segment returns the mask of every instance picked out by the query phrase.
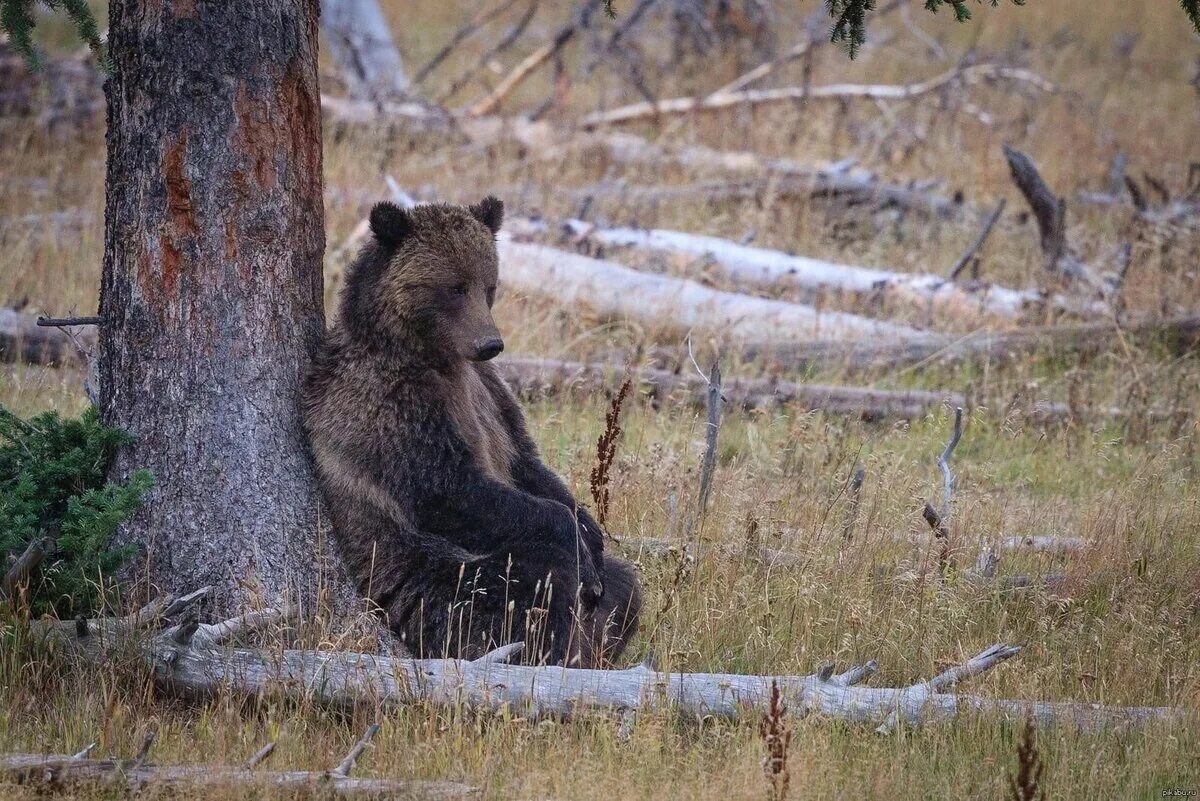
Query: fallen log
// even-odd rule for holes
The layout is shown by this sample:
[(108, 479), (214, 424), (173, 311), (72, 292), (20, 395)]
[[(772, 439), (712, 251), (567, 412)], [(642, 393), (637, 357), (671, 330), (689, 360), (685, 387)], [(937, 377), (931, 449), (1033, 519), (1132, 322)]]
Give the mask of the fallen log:
[(478, 788), (455, 782), (352, 777), (331, 771), (267, 771), (244, 767), (199, 764), (191, 765), (137, 764), (135, 760), (97, 759), (66, 755), (13, 753), (0, 755), (0, 774), (14, 782), (59, 790), (83, 782), (110, 784), (120, 782), (132, 793), (151, 787), (175, 787), (215, 791), (221, 788), (240, 797), (253, 796), (268, 790), (283, 790), (301, 797), (358, 796), (410, 799), (473, 799), (482, 796)]
[[(863, 371), (891, 369), (915, 365), (951, 366), (971, 361), (1003, 363), (1041, 352), (1049, 354), (1073, 353), (1084, 359), (1104, 352), (1123, 339), (1133, 344), (1159, 344), (1175, 357), (1192, 355), (1200, 344), (1200, 316), (1192, 315), (1165, 319), (1149, 319), (1121, 325), (1110, 321), (1069, 325), (1034, 326), (1008, 331), (977, 331), (962, 335), (941, 335), (903, 341), (772, 343), (746, 345), (740, 352), (745, 359), (763, 358), (797, 370), (832, 369)], [(668, 363), (675, 358), (675, 351), (659, 353)]]
[[(791, 255), (780, 251), (742, 245), (716, 237), (661, 229), (601, 228), (579, 220), (568, 220), (562, 225), (577, 241), (588, 240), (612, 247), (625, 247), (689, 260), (702, 259), (724, 273), (739, 288), (771, 289), (786, 288), (799, 290), (814, 296), (831, 292), (864, 298), (871, 297), (969, 319), (983, 314), (1011, 320), (1045, 308), (1091, 317), (1105, 313), (1108, 307), (1100, 302), (1083, 302), (1060, 295), (1048, 296), (1039, 290), (1017, 290), (981, 282), (958, 283), (938, 275), (862, 267)], [(550, 228), (545, 223), (524, 227), (531, 233)]]
[(911, 100), (953, 83), (968, 84), (990, 79), (1018, 81), (1030, 84), (1043, 91), (1055, 91), (1054, 85), (1032, 71), (995, 64), (980, 64), (962, 68), (956, 68), (922, 82), (898, 85), (837, 84), (813, 87), (793, 86), (771, 89), (717, 92), (707, 97), (682, 97), (636, 103), (586, 115), (580, 121), (581, 127), (590, 128), (699, 112), (711, 112), (732, 107), (747, 105), (751, 106), (825, 99)]
[(1184, 710), (1155, 707), (1120, 708), (1078, 703), (995, 699), (947, 693), (950, 688), (1020, 653), (1020, 647), (998, 644), (927, 681), (896, 688), (873, 688), (857, 686), (875, 671), (874, 662), (856, 666), (837, 676), (830, 665), (808, 676), (780, 676), (663, 672), (645, 664), (624, 670), (603, 670), (507, 664), (524, 647), (520, 643), (504, 646), (476, 660), (391, 658), (361, 653), (218, 647), (194, 644), (187, 636), (133, 631), (119, 619), (35, 624), (35, 631), (62, 651), (101, 664), (117, 649), (138, 655), (151, 670), (157, 683), (168, 691), (202, 697), (226, 691), (253, 696), (267, 695), (346, 709), (367, 700), (383, 709), (414, 702), (497, 711), (512, 710), (535, 717), (569, 718), (585, 710), (673, 710), (691, 716), (732, 718), (760, 714), (773, 685), (777, 685), (791, 708), (860, 723), (891, 725), (900, 719), (912, 725), (951, 720), (968, 710), (1021, 718), (1032, 716), (1042, 725), (1072, 725), (1089, 729), (1111, 725), (1141, 725), (1151, 721), (1184, 717)]
[(776, 341), (809, 338), (851, 339), (873, 337), (921, 339), (930, 335), (917, 329), (842, 312), (819, 310), (811, 306), (710, 289), (696, 281), (640, 272), (609, 261), (595, 259), (539, 244), (520, 242), (503, 232), (497, 237), (503, 285), (521, 292), (548, 295), (566, 305), (584, 304), (604, 317), (632, 319), (649, 326), (683, 329), (702, 328), (736, 341)]
[[(807, 384), (767, 378), (726, 378), (722, 383), (721, 394), (726, 403), (745, 409), (753, 409), (797, 405), (811, 411), (858, 416), (866, 420), (919, 418), (942, 404), (959, 405), (964, 402), (961, 394), (941, 391), (893, 390)], [(624, 369), (616, 364), (593, 364), (540, 358), (502, 357), (495, 363), (502, 376), (518, 395), (531, 398), (570, 390), (590, 394), (619, 385)], [(634, 369), (628, 375), (645, 395), (658, 401), (680, 393), (691, 403), (702, 407), (705, 403), (709, 385), (699, 374), (688, 372), (678, 374), (652, 368)]]

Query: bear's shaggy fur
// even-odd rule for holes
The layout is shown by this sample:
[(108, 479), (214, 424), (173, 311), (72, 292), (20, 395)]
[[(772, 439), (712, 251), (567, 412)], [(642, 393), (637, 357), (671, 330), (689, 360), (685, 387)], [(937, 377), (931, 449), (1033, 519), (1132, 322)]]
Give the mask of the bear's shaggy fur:
[(385, 202), (371, 210), (373, 239), (348, 272), (337, 325), (328, 333), (305, 384), (304, 419), (341, 554), (361, 592), (384, 611), (391, 627), (416, 655), (473, 658), (500, 644), (524, 639), (527, 659), (598, 666), (618, 656), (637, 626), (642, 596), (631, 566), (603, 553), (603, 531), (538, 455), (516, 401), (489, 361), (504, 347), (490, 312), (499, 275), (494, 235), (504, 215), (501, 202), (490, 197), (475, 206), (425, 205), (406, 210)]

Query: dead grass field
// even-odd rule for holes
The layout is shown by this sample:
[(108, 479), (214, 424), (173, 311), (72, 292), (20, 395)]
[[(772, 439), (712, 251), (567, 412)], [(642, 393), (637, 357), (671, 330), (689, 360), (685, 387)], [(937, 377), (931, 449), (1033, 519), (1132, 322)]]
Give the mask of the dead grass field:
[[(954, 459), (959, 480), (952, 526), (956, 560), (969, 567), (981, 542), (1025, 533), (1082, 537), (1092, 545), (1065, 564), (1035, 556), (1006, 557), (1001, 573), (1067, 572), (1055, 588), (1006, 593), (962, 580), (937, 581), (935, 548), (919, 512), (942, 491), (934, 460), (951, 426), (949, 408), (908, 424), (874, 424), (788, 410), (726, 413), (705, 540), (740, 544), (755, 523), (762, 544), (804, 554), (802, 566), (782, 568), (714, 554), (686, 566), (612, 545), (639, 563), (648, 600), (631, 661), (652, 649), (674, 670), (805, 674), (822, 662), (880, 661), (877, 686), (912, 684), (1001, 640), (1025, 645), (1024, 653), (969, 685), (968, 692), (990, 696), (1200, 709), (1200, 463), (1196, 450), (1200, 364), (1124, 343), (1092, 358), (1033, 357), (1015, 364), (892, 370), (850, 377), (835, 366), (793, 379), (971, 391), (978, 399)], [(1177, 190), (1200, 153), (1200, 42), (1175, 3), (1060, 2), (979, 8), (967, 26), (913, 8), (916, 24), (941, 39), (952, 61), (934, 60), (893, 14), (870, 31), (883, 42), (852, 63), (834, 46), (815, 50), (812, 81), (912, 82), (946, 70), (964, 50), (1010, 58), (1057, 83), (1053, 96), (989, 85), (969, 89), (969, 99), (996, 122), (946, 110), (938, 95), (907, 103), (826, 102), (727, 112), (688, 120), (670, 139), (818, 162), (850, 156), (896, 181), (936, 177), (986, 208), (1007, 197), (1009, 213), (983, 251), (984, 276), (1010, 286), (1037, 286), (1042, 268), (1033, 223), (1017, 220), (1025, 203), (1012, 185), (999, 147), (1007, 141), (1033, 155), (1052, 188), (1069, 199), (1071, 235), (1086, 256), (1104, 262), (1124, 240), (1135, 244), (1125, 301), (1133, 313), (1169, 313), (1200, 308), (1200, 234), (1134, 224), (1128, 209), (1097, 209), (1070, 202), (1078, 189), (1102, 189), (1113, 153), (1126, 152), (1132, 176), (1150, 172)], [(644, 799), (766, 797), (757, 725), (644, 715), (625, 742), (611, 717), (596, 713), (564, 725), (415, 706), (386, 714), (362, 775), (457, 779), (485, 787), (487, 798)], [(152, 757), (158, 762), (242, 763), (268, 738), (280, 741), (274, 768), (333, 766), (376, 715), (370, 708), (343, 715), (303, 706), (225, 698), (195, 704), (159, 697), (133, 666), (68, 671), (6, 635), (0, 661), (0, 750), (69, 752), (97, 739), (99, 753), (132, 754), (149, 728), (160, 731)], [(103, 130), (51, 137), (20, 120), (0, 120), (0, 300), (55, 314), (95, 310), (103, 239)], [(577, 209), (559, 190), (604, 181), (687, 183), (694, 174), (627, 172), (591, 161), (539, 165), (510, 148), (475, 150), (399, 130), (326, 127), (327, 227), (331, 251), (385, 192), (384, 175), (426, 196), (466, 202), (496, 187), (525, 187), (509, 210), (567, 217)], [(1020, 723), (978, 717), (889, 735), (814, 717), (793, 720), (792, 798), (999, 798), (1015, 765)], [(820, 203), (768, 198), (761, 201), (623, 206), (598, 200), (591, 214), (605, 220), (720, 235), (835, 261), (943, 274), (977, 232), (977, 225), (903, 220), (883, 231), (845, 224)], [(1193, 718), (1137, 731), (1039, 730), (1048, 798), (1159, 798), (1172, 787), (1200, 792), (1200, 736)], [(624, 538), (678, 535), (671, 498), (686, 515), (696, 497), (704, 414), (673, 398), (656, 407), (635, 398), (626, 408), (612, 487), (611, 530)], [(512, 351), (578, 359), (679, 338), (510, 292), (498, 303), (498, 321)], [(547, 459), (584, 498), (608, 400), (572, 397), (528, 403), (529, 420)], [(414, 72), (459, 25), (470, 3), (386, 2), (401, 49)], [(2, 364), (0, 402), (25, 415), (48, 407), (77, 412), (87, 402), (71, 372)], [(550, 118), (563, 123), (594, 107), (639, 99), (613, 71), (600, 68)], [(665, 96), (710, 91), (738, 73), (732, 58), (716, 58), (662, 78)], [(1123, 407), (1121, 420), (1092, 413), (1048, 427), (1024, 413), (1029, 398), (1073, 399), (1090, 409)], [(422, 88), (432, 95), (498, 35), (502, 22), (461, 48)], [(545, 4), (523, 45), (500, 59), (507, 69), (549, 35), (567, 9)], [(848, 477), (857, 464), (867, 475), (852, 541), (842, 540)], [(787, 48), (814, 3), (779, 10), (778, 45)], [(504, 106), (511, 114), (540, 103), (548, 87), (534, 80)], [(56, 227), (18, 217), (69, 211)], [(727, 376), (764, 369), (726, 358)], [(0, 786), (6, 798), (36, 797), (33, 789)], [(697, 332), (699, 353), (712, 353), (712, 332)], [(799, 81), (798, 63), (774, 78), (780, 84)], [(79, 789), (77, 798), (110, 797), (110, 792)], [(933, 320), (943, 330), (961, 330), (955, 320)], [(473, 84), (457, 102), (482, 94)]]

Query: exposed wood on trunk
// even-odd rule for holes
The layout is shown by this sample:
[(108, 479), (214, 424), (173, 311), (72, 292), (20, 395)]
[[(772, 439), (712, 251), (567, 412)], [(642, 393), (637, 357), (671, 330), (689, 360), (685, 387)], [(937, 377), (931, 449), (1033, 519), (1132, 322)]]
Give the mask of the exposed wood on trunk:
[(1054, 91), (1054, 85), (1032, 71), (995, 64), (981, 64), (963, 68), (956, 68), (922, 82), (899, 85), (836, 84), (815, 87), (795, 86), (772, 89), (732, 91), (715, 94), (704, 98), (684, 97), (632, 104), (605, 111), (594, 112), (583, 117), (579, 124), (585, 127), (595, 127), (697, 112), (708, 112), (744, 105), (759, 105), (821, 99), (907, 100), (916, 98), (953, 83), (970, 83), (992, 79), (1018, 81), (1030, 84), (1043, 91)]
[(823, 312), (813, 307), (711, 289), (695, 281), (636, 271), (612, 262), (599, 260), (539, 244), (518, 242), (503, 232), (498, 238), (502, 284), (517, 291), (551, 296), (564, 304), (584, 304), (605, 317), (633, 319), (649, 326), (686, 330), (700, 327), (734, 341), (777, 341), (810, 338), (863, 338), (868, 337), (923, 338), (928, 335), (914, 328), (835, 311)]
[(325, 0), (321, 5), (320, 26), (329, 51), (353, 99), (377, 102), (394, 100), (403, 96), (408, 88), (408, 81), (403, 62), (377, 0)]
[(410, 799), (471, 799), (480, 797), (481, 790), (457, 782), (359, 778), (337, 775), (331, 771), (266, 771), (243, 767), (201, 764), (177, 765), (136, 764), (136, 760), (94, 759), (64, 755), (11, 753), (0, 755), (0, 774), (17, 783), (59, 789), (86, 782), (110, 785), (115, 781), (123, 783), (132, 792), (161, 787), (202, 788), (206, 791), (256, 795), (269, 790), (284, 790), (299, 797), (358, 796)]
[(347, 652), (196, 648), (164, 635), (128, 638), (128, 629), (113, 620), (92, 621), (81, 638), (74, 622), (45, 625), (41, 630), (66, 651), (93, 662), (104, 661), (116, 646), (133, 647), (150, 666), (158, 683), (171, 691), (199, 697), (225, 691), (256, 696), (263, 694), (345, 708), (365, 700), (384, 708), (419, 700), (432, 704), (493, 710), (512, 709), (534, 716), (569, 717), (587, 709), (622, 710), (677, 709), (681, 714), (733, 718), (760, 712), (775, 682), (793, 709), (868, 724), (901, 720), (913, 725), (952, 720), (968, 710), (1018, 718), (1034, 716), (1040, 724), (1096, 728), (1112, 725), (1132, 726), (1186, 716), (1184, 710), (1150, 707), (1119, 708), (1079, 703), (996, 699), (945, 692), (960, 683), (1018, 654), (1021, 648), (998, 644), (927, 681), (896, 688), (870, 688), (855, 685), (872, 673), (870, 662), (834, 677), (829, 670), (806, 676), (778, 676), (699, 673), (665, 673), (643, 665), (625, 670), (599, 670), (507, 664), (503, 661), (520, 650), (519, 645), (506, 646), (475, 661), (402, 659)]
[[(787, 288), (802, 291), (808, 299), (834, 293), (899, 303), (959, 318), (971, 319), (984, 315), (1013, 320), (1045, 307), (1091, 316), (1105, 313), (1107, 305), (1097, 302), (1082, 302), (1060, 295), (1048, 297), (1039, 290), (1020, 290), (980, 283), (957, 283), (939, 275), (846, 265), (739, 244), (717, 237), (660, 229), (600, 228), (579, 220), (567, 220), (563, 227), (576, 241), (589, 240), (610, 247), (623, 247), (670, 256), (692, 264), (698, 259), (724, 273), (738, 288), (771, 289)], [(515, 222), (509, 228), (526, 237), (551, 230), (549, 224)]]
[[(964, 401), (959, 393), (912, 390), (881, 390), (865, 388), (817, 385), (765, 378), (733, 378), (725, 376), (720, 393), (728, 404), (747, 409), (797, 405), (810, 410), (857, 416), (870, 420), (885, 419), (915, 419), (944, 404), (958, 405)], [(531, 397), (565, 391), (575, 391), (588, 395), (618, 386), (625, 369), (618, 365), (595, 364), (503, 355), (495, 364), (510, 385), (520, 396)], [(628, 371), (638, 389), (653, 399), (661, 400), (680, 395), (696, 406), (705, 406), (709, 385), (701, 376), (691, 371), (676, 373), (649, 368)]]
[(165, 592), (212, 584), (217, 609), (236, 603), (256, 586), (268, 599), (291, 594), (307, 608), (317, 600), (319, 587), (341, 586), (335, 564), (321, 562), (316, 489), (299, 417), (298, 388), (323, 329), (322, 256), (324, 249), (320, 99), (317, 84), (318, 0), (242, 0), (236, 3), (150, 4), (119, 0), (110, 4), (111, 75), (105, 84), (108, 100), (105, 252), (99, 311), (106, 323), (99, 329), (100, 409), (103, 423), (129, 431), (135, 442), (119, 452), (111, 477), (121, 481), (134, 468), (149, 468), (158, 480), (146, 503), (118, 532), (116, 542), (139, 546), (139, 557), (131, 567)]

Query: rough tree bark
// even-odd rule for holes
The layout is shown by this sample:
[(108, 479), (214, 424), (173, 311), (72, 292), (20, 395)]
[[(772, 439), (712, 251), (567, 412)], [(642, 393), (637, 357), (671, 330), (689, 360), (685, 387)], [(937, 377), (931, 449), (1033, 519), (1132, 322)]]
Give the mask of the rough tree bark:
[(110, 4), (109, 42), (114, 70), (106, 86), (108, 109), (105, 246), (100, 304), (100, 405), (103, 422), (128, 430), (137, 441), (121, 453), (113, 470), (122, 477), (140, 466), (153, 470), (158, 484), (144, 508), (118, 533), (118, 540), (141, 547), (137, 572), (166, 592), (213, 584), (218, 607), (236, 606), (247, 594), (286, 595), (302, 603), (316, 597), (317, 495), (299, 421), (298, 388), (323, 323), (321, 266), (324, 245), (320, 100), (317, 83), (318, 0), (243, 0), (237, 3), (116, 0)]

